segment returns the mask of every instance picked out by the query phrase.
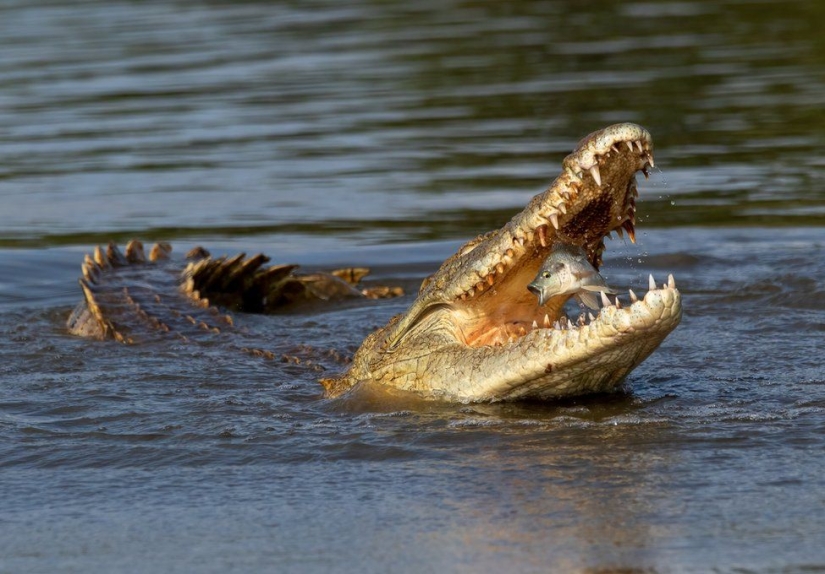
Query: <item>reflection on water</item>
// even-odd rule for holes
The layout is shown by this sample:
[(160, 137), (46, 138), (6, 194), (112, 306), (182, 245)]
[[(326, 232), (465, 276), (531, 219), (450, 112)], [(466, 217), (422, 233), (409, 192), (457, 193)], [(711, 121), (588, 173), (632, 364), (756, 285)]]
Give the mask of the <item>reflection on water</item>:
[(822, 3), (811, 0), (769, 5), (733, 2), (629, 3), (592, 2), (584, 9), (574, 3), (364, 3), (267, 6), (259, 3), (215, 3), (195, 8), (186, 3), (68, 3), (6, 2), (0, 9), (0, 99), (0, 176), (7, 199), (0, 220), (4, 243), (84, 243), (113, 235), (195, 236), (304, 231), (352, 236), (372, 242), (466, 236), (496, 225), (553, 177), (559, 161), (585, 133), (616, 121), (637, 121), (654, 133), (664, 174), (646, 202), (647, 224), (820, 223), (823, 215), (822, 164), (825, 45), (816, 23), (825, 20)]
[[(577, 571), (797, 570), (824, 567), (822, 496), (825, 390), (819, 356), (825, 315), (823, 299), (825, 91), (825, 4), (814, 0), (783, 2), (325, 2), (78, 2), (10, 0), (0, 4), (0, 261), (0, 511), (0, 571)], [(655, 135), (657, 171), (643, 185), (637, 247), (611, 242), (603, 271), (611, 284), (643, 291), (649, 272), (661, 281), (673, 271), (686, 300), (684, 324), (630, 377), (626, 394), (550, 404), (443, 405), (366, 392), (337, 401), (323, 400), (312, 373), (212, 346), (160, 340), (130, 347), (68, 338), (62, 324), (79, 295), (75, 280), (83, 248), (114, 238), (174, 239), (178, 254), (199, 241), (219, 251), (260, 250), (311, 266), (372, 265), (379, 280), (414, 286), (463, 240), (501, 225), (547, 183), (580, 136), (617, 120), (641, 122)], [(251, 331), (350, 354), (366, 334), (410, 303), (402, 301), (279, 318), (244, 318)]]

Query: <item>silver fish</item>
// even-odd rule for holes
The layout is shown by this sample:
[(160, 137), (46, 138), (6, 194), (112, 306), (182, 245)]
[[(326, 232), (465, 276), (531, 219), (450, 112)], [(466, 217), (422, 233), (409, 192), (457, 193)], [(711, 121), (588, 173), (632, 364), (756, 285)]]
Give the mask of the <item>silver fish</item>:
[(553, 247), (535, 279), (526, 287), (532, 292), (538, 296), (540, 307), (553, 296), (572, 294), (582, 303), (588, 307), (595, 310), (599, 309), (598, 299), (596, 293), (614, 294), (618, 292), (607, 285), (605, 280), (589, 262), (585, 251), (581, 247), (564, 244), (558, 244)]

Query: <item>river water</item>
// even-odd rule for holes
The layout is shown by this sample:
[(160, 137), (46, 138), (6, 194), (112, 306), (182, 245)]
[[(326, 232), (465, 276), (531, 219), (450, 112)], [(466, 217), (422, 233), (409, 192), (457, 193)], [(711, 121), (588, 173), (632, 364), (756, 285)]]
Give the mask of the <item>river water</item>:
[[(292, 2), (4, 0), (0, 10), (0, 572), (809, 572), (825, 570), (825, 282), (825, 4), (817, 0), (641, 2), (310, 1)], [(554, 403), (451, 405), (361, 394), (334, 401), (324, 399), (314, 377), (286, 365), (203, 345), (150, 341), (133, 347), (69, 337), (64, 322), (80, 295), (76, 280), (82, 255), (97, 243), (135, 238), (172, 241), (178, 254), (199, 243), (218, 253), (260, 252), (313, 269), (365, 263), (379, 281), (415, 286), (464, 240), (503, 224), (556, 175), (561, 160), (584, 134), (616, 121), (638, 121), (655, 136), (657, 168), (640, 190), (638, 246), (613, 241), (604, 259), (610, 283), (644, 292), (649, 272), (662, 281), (672, 271), (684, 296), (684, 322), (614, 395)], [(409, 296), (400, 300), (278, 318), (247, 318), (259, 330), (350, 353), (369, 331), (409, 305)]]

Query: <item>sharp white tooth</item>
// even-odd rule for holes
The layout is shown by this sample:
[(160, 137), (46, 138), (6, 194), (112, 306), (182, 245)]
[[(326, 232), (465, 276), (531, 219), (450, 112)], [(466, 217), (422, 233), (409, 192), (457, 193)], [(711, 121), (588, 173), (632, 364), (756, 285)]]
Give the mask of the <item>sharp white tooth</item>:
[(672, 274), (669, 274), (668, 279), (668, 284), (667, 284), (670, 289), (676, 289), (675, 280)]
[(560, 230), (559, 229), (558, 215), (555, 213), (551, 213), (548, 217), (549, 220), (553, 226), (556, 230)]
[(557, 330), (559, 330), (561, 329), (561, 325), (559, 321), (555, 321), (553, 325), (553, 328)]
[(551, 323), (548, 315), (546, 313), (543, 320), (543, 326), (546, 328), (550, 327)]
[(644, 153), (644, 150), (641, 141), (638, 141), (638, 140), (634, 142), (638, 149), (640, 153)]
[(595, 317), (593, 316), (592, 312), (588, 312), (588, 318), (591, 322), (594, 321), (595, 321)]
[(599, 168), (597, 164), (595, 164), (589, 169), (590, 173), (598, 186), (601, 186), (601, 180)]
[(567, 214), (567, 210), (566, 205), (562, 203), (557, 206), (558, 210), (563, 214)]
[(649, 290), (652, 291), (657, 289), (654, 278), (653, 277), (651, 273), (649, 276)]
[(618, 147), (614, 144), (611, 145), (611, 150), (617, 153), (619, 153), (619, 151)]
[(603, 291), (601, 293), (600, 291), (601, 297), (601, 299), (603, 307), (607, 307), (611, 306), (611, 303)]
[(547, 247), (547, 242), (546, 232), (547, 228), (546, 225), (542, 225), (537, 228), (537, 233), (540, 243), (542, 247)]
[(538, 327), (537, 321), (534, 320), (532, 323), (532, 327), (533, 329), (537, 329)]
[(651, 168), (655, 168), (654, 158), (653, 158), (652, 154), (648, 153), (647, 156), (647, 160)]
[(634, 148), (633, 149), (633, 144), (629, 141), (625, 141), (625, 143), (628, 147), (631, 152), (633, 152)]
[(634, 303), (638, 301), (638, 297), (636, 295), (632, 290), (633, 289), (629, 289), (629, 295), (632, 303)]
[(615, 296), (615, 305), (618, 309), (622, 309), (620, 301), (617, 296), (616, 298)]

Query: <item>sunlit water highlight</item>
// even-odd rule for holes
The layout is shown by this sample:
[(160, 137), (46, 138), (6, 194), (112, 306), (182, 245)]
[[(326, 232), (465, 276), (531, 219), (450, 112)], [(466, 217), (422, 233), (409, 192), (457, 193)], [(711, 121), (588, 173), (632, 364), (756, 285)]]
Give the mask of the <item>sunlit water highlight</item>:
[[(825, 49), (819, 25), (825, 16), (820, 2), (506, 3), (234, 3), (19, 2), (0, 5), (0, 358), (0, 572), (457, 571), (795, 571), (825, 569), (825, 382), (820, 355), (825, 325), (824, 137)], [(655, 136), (657, 169), (641, 189), (639, 245), (611, 242), (603, 271), (612, 285), (644, 292), (649, 272), (661, 282), (672, 272), (684, 296), (684, 322), (651, 358), (629, 377), (624, 394), (550, 404), (448, 405), (367, 393), (328, 402), (312, 375), (294, 367), (230, 352), (222, 345), (191, 345), (163, 340), (130, 347), (68, 337), (63, 322), (80, 295), (76, 280), (83, 253), (95, 243), (136, 237), (174, 241), (177, 254), (200, 242), (217, 253), (260, 252), (313, 268), (369, 264), (377, 280), (414, 287), (464, 240), (503, 224), (549, 181), (579, 137), (609, 123), (629, 120), (644, 124)], [(257, 330), (347, 352), (412, 299), (276, 318), (246, 318)]]

